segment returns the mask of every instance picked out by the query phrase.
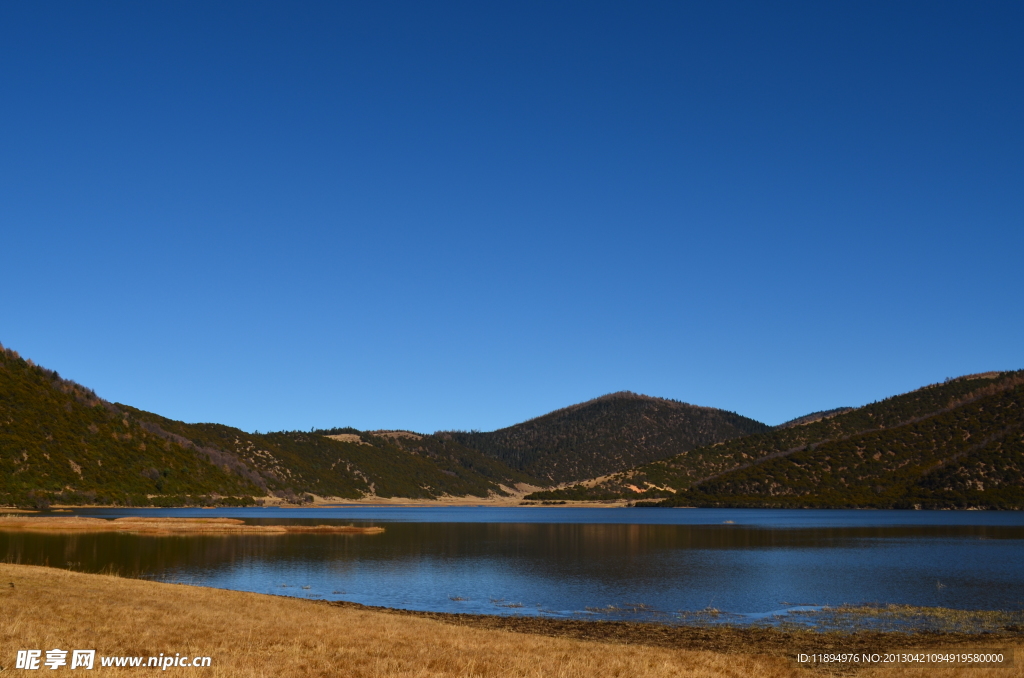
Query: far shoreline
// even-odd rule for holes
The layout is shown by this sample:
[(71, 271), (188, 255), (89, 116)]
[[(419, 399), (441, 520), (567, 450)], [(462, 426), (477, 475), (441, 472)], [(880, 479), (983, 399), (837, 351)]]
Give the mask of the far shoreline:
[(395, 498), (332, 499), (305, 503), (293, 503), (279, 501), (240, 506), (228, 505), (205, 506), (196, 504), (169, 506), (139, 506), (108, 504), (54, 504), (47, 508), (37, 509), (13, 506), (0, 506), (0, 514), (40, 514), (102, 509), (142, 511), (177, 509), (221, 510), (230, 509), (310, 509), (376, 507), (415, 508), (519, 508), (523, 509), (560, 508), (620, 509), (627, 508), (674, 510), (678, 509), (691, 510), (699, 509), (728, 511), (733, 510), (752, 511), (862, 511), (867, 512), (890, 511), (911, 514), (934, 512), (952, 513), (967, 512), (986, 512), (1019, 514), (1024, 513), (1024, 509), (1013, 509), (990, 507), (886, 508), (870, 506), (794, 506), (774, 507), (752, 506), (653, 506), (649, 504), (638, 504), (631, 500), (609, 500), (583, 501), (579, 500), (539, 501), (531, 500), (516, 502), (469, 498), (420, 499)]

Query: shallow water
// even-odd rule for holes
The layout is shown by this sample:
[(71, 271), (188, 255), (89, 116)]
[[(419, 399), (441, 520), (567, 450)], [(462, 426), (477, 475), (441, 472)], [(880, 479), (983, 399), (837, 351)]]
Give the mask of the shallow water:
[(0, 559), (93, 571), (115, 570), (127, 575), (225, 588), (420, 610), (498, 614), (521, 614), (666, 621), (693, 618), (685, 613), (714, 608), (751, 621), (801, 606), (877, 603), (993, 610), (1024, 610), (1024, 514), (1007, 512), (654, 509), (353, 507), (332, 509), (250, 509), (82, 510), (79, 514), (107, 517), (128, 515), (231, 516), (257, 523), (301, 522), (382, 525), (387, 530), (381, 535), (334, 535), (324, 534), (147, 536), (124, 534), (52, 534), (0, 532)]

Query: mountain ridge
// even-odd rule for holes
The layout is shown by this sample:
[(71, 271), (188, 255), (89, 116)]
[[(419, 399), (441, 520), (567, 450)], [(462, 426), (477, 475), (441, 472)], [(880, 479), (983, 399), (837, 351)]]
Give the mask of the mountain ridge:
[(511, 426), (489, 432), (443, 431), (460, 442), (525, 473), (552, 483), (561, 483), (587, 479), (630, 468), (642, 463), (668, 457), (704, 444), (722, 441), (751, 433), (771, 430), (769, 426), (732, 412), (624, 391), (620, 391), (556, 410)]
[[(1024, 416), (1016, 404), (1017, 390), (1024, 387), (1024, 371), (974, 374), (933, 384), (825, 418), (721, 443), (617, 474), (591, 487), (582, 486), (534, 493), (526, 498), (540, 499), (631, 498), (647, 499), (664, 498), (666, 505), (726, 506), (731, 505), (904, 506), (922, 503), (909, 501), (911, 486), (933, 470), (926, 463), (954, 463), (957, 459), (943, 451), (959, 449), (953, 435), (1005, 438), (1003, 428), (1020, 429)], [(979, 505), (994, 507), (1024, 507), (1024, 483), (1014, 475), (1023, 467), (1014, 440), (1008, 438), (999, 455), (985, 451), (987, 470), (959, 471), (962, 486), (965, 474), (988, 473), (1006, 488), (989, 496), (971, 495)], [(892, 468), (865, 468), (863, 477), (853, 480), (828, 475), (831, 467), (816, 456), (853, 445), (870, 443), (878, 454), (892, 456), (900, 465), (926, 464), (917, 476)], [(793, 469), (815, 458), (822, 469), (814, 477), (823, 494), (816, 496), (812, 487), (797, 491), (786, 483), (796, 483), (800, 473)], [(927, 501), (943, 506), (966, 505), (966, 496), (953, 496), (960, 491), (947, 484), (941, 497), (933, 493)], [(989, 408), (1002, 407), (1009, 413), (1006, 425), (974, 412), (979, 401), (987, 402)], [(898, 486), (903, 489), (865, 495), (853, 486), (862, 481), (885, 488)], [(918, 452), (907, 448), (904, 438), (909, 435), (918, 437)], [(766, 467), (775, 470), (771, 478), (759, 478)], [(966, 413), (972, 416), (965, 425), (955, 418)], [(851, 467), (846, 456), (841, 471)], [(741, 488), (759, 487), (744, 494)]]
[(515, 486), (562, 486), (530, 494), (527, 500), (614, 499), (671, 505), (732, 506), (807, 506), (1024, 508), (1024, 372), (987, 372), (949, 379), (856, 408), (837, 408), (808, 414), (774, 428), (728, 411), (620, 390), (491, 432), (440, 431), (428, 435), (404, 430), (361, 431), (351, 428), (253, 433), (215, 423), (188, 424), (97, 397), (95, 392), (0, 346), (0, 504), (45, 506), (49, 503), (131, 505), (251, 504), (271, 496), (299, 504), (311, 497), (435, 499), (441, 497), (509, 497)]
[(801, 506), (825, 505), (882, 508), (1024, 508), (1024, 377), (1012, 379), (1003, 390), (982, 394), (952, 407), (892, 428), (871, 430), (849, 438), (825, 441), (815, 447), (735, 469), (695, 484), (687, 497), (675, 497), (667, 503), (694, 502), (706, 505)]

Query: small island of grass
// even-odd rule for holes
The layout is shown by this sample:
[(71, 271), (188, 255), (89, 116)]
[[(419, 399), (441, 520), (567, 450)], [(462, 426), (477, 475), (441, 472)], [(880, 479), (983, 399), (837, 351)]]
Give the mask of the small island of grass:
[(123, 532), (153, 534), (215, 534), (224, 533), (239, 534), (334, 533), (343, 534), (377, 534), (385, 532), (383, 527), (365, 527), (346, 525), (250, 525), (239, 519), (229, 518), (128, 517), (110, 520), (97, 518), (74, 516), (0, 516), (0, 530), (21, 530), (55, 532)]

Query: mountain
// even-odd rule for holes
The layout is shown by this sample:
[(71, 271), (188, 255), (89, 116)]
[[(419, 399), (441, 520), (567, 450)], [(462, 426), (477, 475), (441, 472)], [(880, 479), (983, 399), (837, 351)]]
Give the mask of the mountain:
[(517, 484), (537, 481), (445, 436), (421, 436), (415, 441), (348, 429), (334, 431), (252, 434), (220, 424), (186, 424), (128, 406), (106, 402), (87, 389), (0, 347), (0, 504), (44, 505), (49, 502), (136, 505), (178, 505), (190, 503), (252, 504), (255, 498), (272, 494), (299, 501), (307, 494), (351, 498), (372, 494), (383, 497), (433, 498), (445, 495), (485, 497)]
[(148, 504), (146, 493), (172, 496), (221, 494), (240, 497), (264, 494), (251, 477), (231, 459), (219, 457), (216, 453), (198, 454), (188, 446), (148, 431), (127, 410), (98, 398), (94, 392), (21, 358), (16, 352), (0, 347), (0, 504), (46, 504), (52, 497), (73, 503)]
[(305, 432), (296, 431), (261, 434), (250, 434), (238, 429), (218, 424), (189, 424), (163, 418), (153, 414), (121, 406), (131, 411), (144, 426), (187, 441), (200, 450), (214, 449), (232, 456), (261, 477), (270, 492), (289, 498), (309, 493), (321, 496), (359, 498), (366, 495), (428, 499), (447, 495), (487, 497), (492, 494), (506, 495), (501, 486), (511, 487), (518, 483), (536, 484), (534, 480), (457, 443), (439, 436), (422, 436), (415, 447), (404, 439), (346, 428)]
[(668, 497), (665, 505), (734, 506), (851, 506), (864, 507), (953, 506), (1024, 507), (1024, 450), (1022, 444), (1024, 372), (998, 372), (962, 377), (818, 420), (709, 446), (621, 473), (593, 486), (531, 495), (543, 499), (621, 496)]
[(619, 392), (559, 410), (510, 427), (491, 432), (445, 432), (454, 440), (522, 472), (551, 483), (563, 483), (601, 476), (687, 452), (695, 448), (739, 437), (771, 431), (769, 426), (731, 412), (626, 392)]
[(823, 441), (787, 455), (764, 460), (699, 483), (683, 496), (674, 497), (671, 504), (785, 507), (934, 508), (1001, 508), (1024, 509), (1024, 373), (1014, 373), (972, 394), (931, 415), (915, 418), (896, 426)]
[(135, 505), (253, 504), (270, 494), (298, 503), (313, 495), (352, 498), (367, 496), (421, 498), (507, 495), (514, 485), (542, 486), (589, 479), (572, 487), (534, 492), (528, 499), (639, 499), (668, 506), (1009, 508), (1024, 509), (1024, 371), (983, 373), (949, 380), (861, 407), (823, 410), (773, 428), (729, 412), (625, 392), (608, 395), (493, 432), (359, 431), (353, 428), (252, 434), (221, 424), (188, 424), (97, 397), (95, 393), (0, 346), (0, 505), (96, 504)]

